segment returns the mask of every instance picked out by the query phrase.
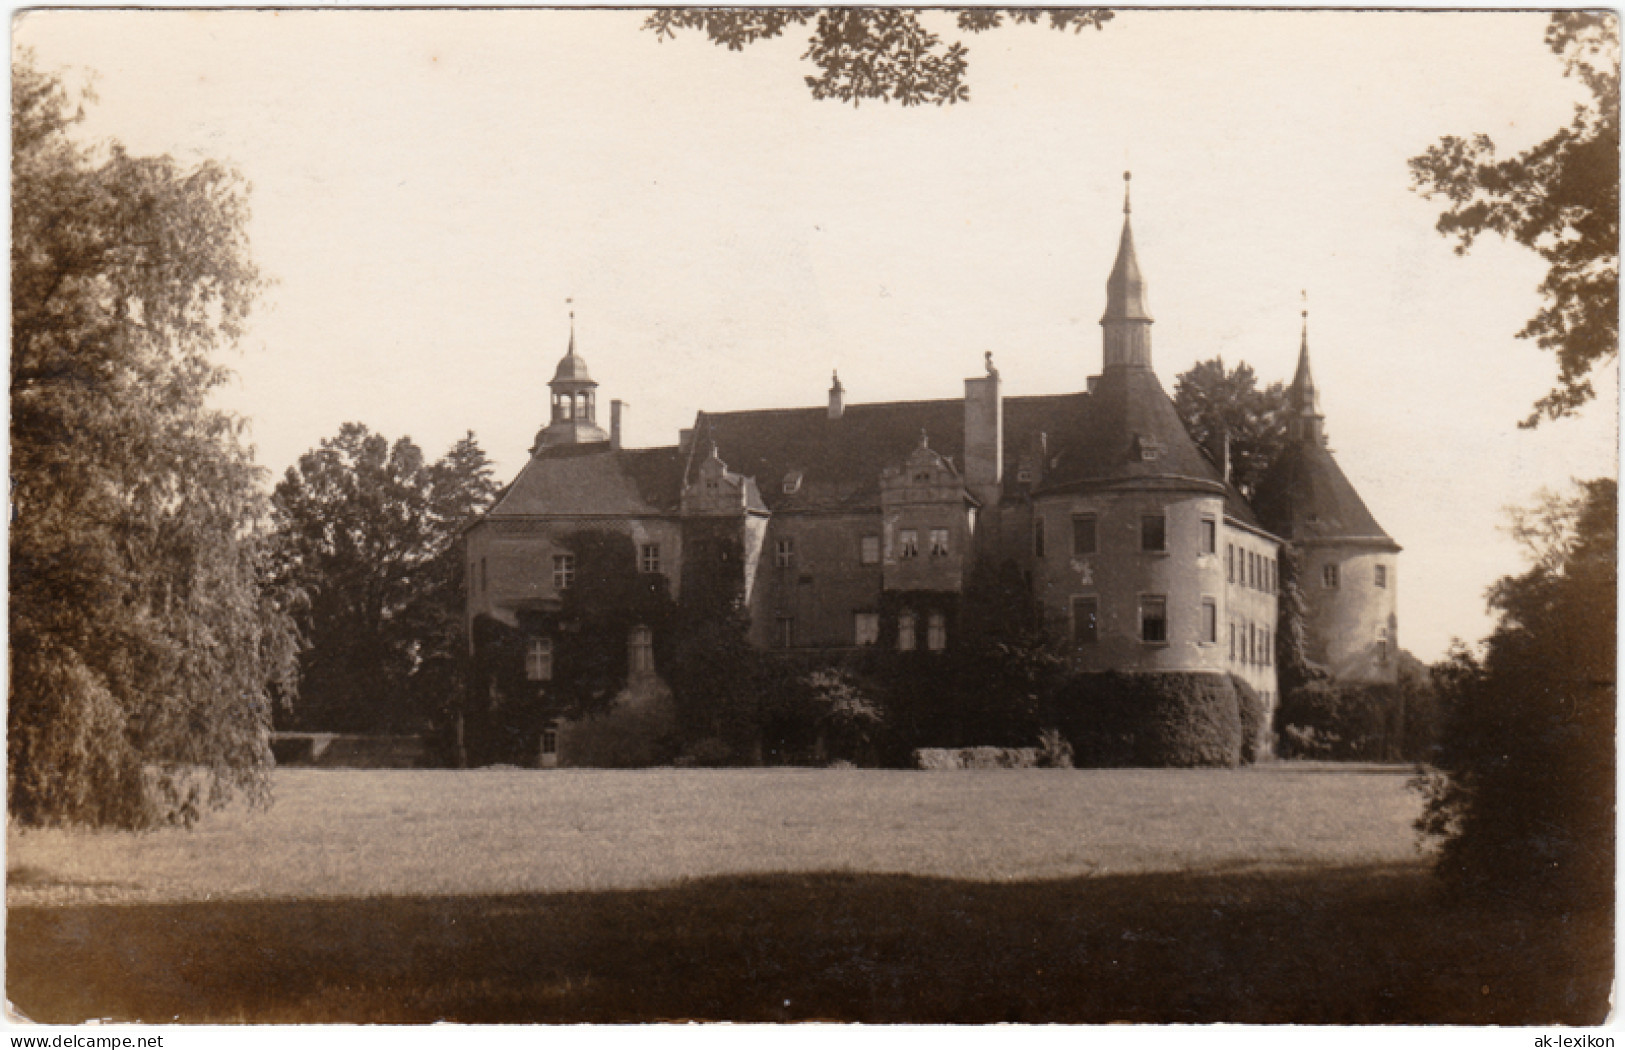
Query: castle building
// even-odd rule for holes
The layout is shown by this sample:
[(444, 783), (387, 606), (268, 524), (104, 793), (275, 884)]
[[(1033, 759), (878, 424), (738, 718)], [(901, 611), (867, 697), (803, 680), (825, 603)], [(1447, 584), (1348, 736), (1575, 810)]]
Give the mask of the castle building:
[[(675, 599), (697, 573), (736, 572), (755, 646), (769, 650), (834, 652), (868, 646), (930, 653), (958, 642), (960, 597), (978, 563), (1016, 566), (1052, 638), (1079, 671), (1208, 672), (1240, 676), (1273, 705), (1280, 551), (1284, 539), (1303, 543), (1326, 586), (1310, 592), (1315, 652), (1338, 671), (1375, 678), (1394, 661), (1394, 543), (1377, 526), (1325, 448), (1305, 343), (1293, 392), (1293, 447), (1254, 508), (1191, 438), (1153, 370), (1152, 325), (1125, 193), (1123, 228), (1103, 310), (1103, 367), (1082, 392), (1006, 398), (989, 352), (983, 375), (965, 379), (963, 399), (850, 404), (838, 375), (818, 408), (699, 413), (675, 446), (628, 450), (621, 441), (623, 405), (614, 400), (607, 434), (595, 422), (595, 385), (572, 341), (552, 380), (552, 414), (518, 476), (468, 534), (470, 614), (525, 632), (525, 676), (544, 683), (557, 673), (545, 614), (558, 611), (577, 570), (569, 538), (583, 530), (608, 530), (628, 536), (641, 573), (663, 575)], [(659, 704), (661, 687), (648, 656), (649, 632), (629, 631), (629, 706)], [(573, 760), (555, 737), (543, 737), (544, 762)], [(730, 550), (740, 564), (699, 564)]]

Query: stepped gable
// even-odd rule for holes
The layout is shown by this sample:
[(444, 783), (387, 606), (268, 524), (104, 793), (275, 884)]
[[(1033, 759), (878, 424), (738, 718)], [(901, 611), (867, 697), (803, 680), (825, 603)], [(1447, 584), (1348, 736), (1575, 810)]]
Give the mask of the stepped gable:
[(576, 516), (633, 516), (676, 513), (680, 506), (683, 458), (676, 447), (612, 451), (607, 441), (583, 445), (567, 445), (547, 449), (531, 458), (489, 513), (494, 518), (553, 515)]
[(1288, 540), (1297, 542), (1329, 541), (1362, 542), (1396, 551), (1400, 548), (1374, 518), (1329, 451), (1318, 442), (1296, 441), (1289, 445), (1260, 484), (1254, 502), (1261, 521), (1272, 532)]
[[(901, 462), (918, 444), (923, 429), (933, 450), (963, 470), (965, 404), (962, 398), (846, 405), (840, 418), (832, 419), (824, 407), (713, 413), (701, 412), (695, 422), (695, 452), (715, 441), (719, 455), (730, 471), (754, 478), (765, 504), (773, 511), (834, 510), (871, 511), (880, 508), (880, 476), (885, 469)], [(1030, 434), (1058, 432), (1073, 417), (1086, 413), (1090, 395), (1080, 394), (1005, 398), (1005, 474), (1012, 477), (1024, 441)], [(800, 474), (789, 493), (785, 483)]]

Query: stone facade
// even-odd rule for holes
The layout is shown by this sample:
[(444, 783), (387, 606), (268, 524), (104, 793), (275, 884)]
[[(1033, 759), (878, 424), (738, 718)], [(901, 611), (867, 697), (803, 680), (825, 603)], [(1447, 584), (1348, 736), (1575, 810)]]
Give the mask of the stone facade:
[[(469, 615), (520, 628), (527, 610), (557, 610), (571, 581), (568, 536), (585, 528), (627, 534), (644, 573), (662, 576), (675, 599), (692, 573), (739, 573), (753, 644), (764, 649), (833, 652), (867, 646), (931, 652), (956, 644), (958, 599), (978, 563), (1013, 564), (1030, 587), (1051, 638), (1078, 671), (1203, 672), (1239, 675), (1272, 703), (1277, 689), (1274, 657), (1281, 540), (1305, 542), (1313, 574), (1334, 565), (1338, 585), (1311, 589), (1311, 630), (1319, 658), (1341, 674), (1372, 678), (1397, 652), (1393, 606), (1397, 547), (1376, 527), (1317, 531), (1309, 520), (1330, 511), (1291, 486), (1320, 484), (1326, 454), (1315, 416), (1294, 423), (1307, 479), (1275, 478), (1269, 516), (1260, 516), (1189, 437), (1152, 369), (1150, 315), (1125, 204), (1123, 233), (1103, 315), (1103, 371), (1080, 393), (1006, 399), (989, 353), (984, 375), (965, 380), (964, 399), (851, 405), (837, 376), (824, 407), (700, 414), (674, 447), (630, 450), (596, 426), (592, 382), (572, 340), (553, 382), (552, 414), (520, 475), (469, 534)], [(633, 675), (623, 706), (645, 714), (666, 696), (655, 675)], [(1312, 397), (1305, 350), (1294, 397)], [(547, 738), (550, 748), (575, 733), (568, 725)], [(556, 751), (544, 760), (568, 765), (571, 756)]]

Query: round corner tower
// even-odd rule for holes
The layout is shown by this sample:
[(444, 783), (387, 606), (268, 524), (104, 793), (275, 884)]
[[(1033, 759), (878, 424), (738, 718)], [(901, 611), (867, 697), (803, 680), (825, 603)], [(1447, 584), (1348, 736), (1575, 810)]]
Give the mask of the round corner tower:
[(1310, 368), (1306, 316), (1295, 377), (1289, 395), (1288, 444), (1261, 484), (1254, 504), (1266, 527), (1292, 544), (1299, 554), (1299, 584), (1306, 600), (1308, 659), (1328, 670), (1335, 680), (1350, 682), (1394, 682), (1398, 672), (1397, 558), (1401, 548), (1376, 521), (1328, 449), (1323, 420)]

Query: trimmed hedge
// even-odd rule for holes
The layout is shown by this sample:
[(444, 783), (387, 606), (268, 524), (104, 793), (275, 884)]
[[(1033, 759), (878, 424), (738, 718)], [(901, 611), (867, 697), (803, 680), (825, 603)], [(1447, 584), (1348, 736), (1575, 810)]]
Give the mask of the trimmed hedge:
[(1077, 675), (1063, 688), (1059, 706), (1063, 733), (1073, 742), (1078, 766), (1227, 767), (1239, 765), (1242, 755), (1242, 720), (1238, 696), (1229, 676), (1217, 673), (1165, 672), (1134, 674), (1108, 672)]
[(1283, 758), (1377, 761), (1398, 757), (1389, 753), (1398, 742), (1398, 685), (1391, 684), (1340, 683), (1315, 681), (1285, 693), (1275, 717)]
[(1241, 730), (1241, 763), (1252, 764), (1270, 756), (1269, 739), (1270, 727), (1269, 714), (1259, 693), (1240, 676), (1231, 675), (1231, 684), (1237, 695)]
[(986, 769), (1024, 769), (1041, 768), (1039, 748), (970, 747), (957, 749), (939, 748), (916, 749), (913, 753), (914, 764), (919, 770), (940, 771)]

